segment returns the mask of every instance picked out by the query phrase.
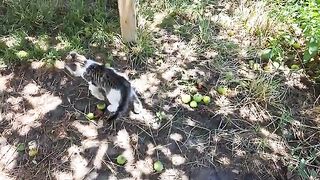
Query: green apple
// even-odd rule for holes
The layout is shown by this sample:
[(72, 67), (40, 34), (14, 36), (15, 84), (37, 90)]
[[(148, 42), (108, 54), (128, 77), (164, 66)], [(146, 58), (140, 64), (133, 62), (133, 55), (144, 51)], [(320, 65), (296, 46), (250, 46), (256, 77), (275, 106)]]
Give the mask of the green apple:
[(123, 155), (118, 155), (120, 156), (117, 156), (116, 160), (119, 165), (124, 165), (125, 164), (127, 160)]
[(195, 108), (197, 107), (197, 102), (195, 101), (191, 101), (190, 103), (190, 107)]
[(299, 42), (296, 42), (292, 44), (293, 47), (297, 49), (301, 48), (301, 46)]
[(298, 66), (300, 65), (295, 64), (291, 65), (291, 69), (296, 70), (297, 70), (301, 67)]
[(23, 143), (19, 143), (17, 146), (17, 151), (20, 152), (21, 152), (25, 150), (25, 144)]
[(104, 103), (99, 103), (98, 105), (97, 103), (97, 108), (100, 110), (104, 110), (106, 108), (106, 104)]
[(30, 157), (33, 157), (37, 155), (38, 153), (38, 149), (36, 148), (31, 148), (30, 150), (29, 148), (29, 153), (28, 153)]
[(203, 97), (202, 96), (202, 95), (198, 93), (193, 96), (193, 100), (197, 102), (197, 103), (201, 102)]
[(90, 120), (93, 120), (95, 117), (93, 113), (89, 113), (85, 116)]
[(223, 86), (219, 86), (217, 89), (217, 92), (221, 95), (226, 95), (228, 90), (228, 88)]
[(22, 50), (22, 51), (17, 52), (16, 55), (18, 58), (23, 59), (28, 57), (28, 52)]
[(163, 163), (162, 165), (161, 160), (160, 162), (159, 160), (155, 162), (153, 166), (155, 171), (158, 172), (162, 172), (164, 168)]
[(211, 100), (209, 96), (205, 96), (203, 97), (203, 101), (207, 106), (209, 104)]
[(182, 102), (186, 104), (190, 102), (191, 100), (191, 96), (186, 94), (182, 95), (181, 98)]

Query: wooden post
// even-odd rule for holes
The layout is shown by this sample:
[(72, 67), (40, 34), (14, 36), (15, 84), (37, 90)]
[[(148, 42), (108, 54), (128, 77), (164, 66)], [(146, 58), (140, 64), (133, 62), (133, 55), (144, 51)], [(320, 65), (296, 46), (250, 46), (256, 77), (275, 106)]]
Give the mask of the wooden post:
[(122, 39), (126, 42), (135, 42), (137, 38), (136, 16), (135, 7), (135, 0), (118, 0), (118, 6), (120, 18), (121, 31)]

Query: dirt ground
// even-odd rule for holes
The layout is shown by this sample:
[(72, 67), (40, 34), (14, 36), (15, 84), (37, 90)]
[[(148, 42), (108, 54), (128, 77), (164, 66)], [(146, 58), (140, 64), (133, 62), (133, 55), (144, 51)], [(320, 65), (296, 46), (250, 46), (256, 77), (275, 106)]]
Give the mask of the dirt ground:
[[(134, 75), (129, 74), (140, 95), (144, 105), (144, 110), (142, 114), (138, 115), (131, 113), (126, 117), (119, 119), (114, 123), (104, 121), (103, 117), (94, 121), (88, 121), (84, 115), (89, 112), (95, 111), (95, 106), (98, 102), (89, 93), (86, 84), (80, 79), (71, 77), (68, 73), (63, 70), (63, 64), (56, 63), (55, 67), (45, 67), (44, 63), (34, 62), (22, 66), (1, 70), (1, 96), (2, 100), (1, 109), (2, 120), (0, 125), (1, 139), (1, 165), (9, 177), (20, 179), (118, 179), (127, 178), (160, 179), (258, 179), (257, 175), (264, 179), (284, 179), (287, 173), (284, 167), (274, 161), (263, 159), (250, 147), (239, 147), (235, 153), (233, 140), (239, 136), (253, 136), (250, 132), (244, 129), (227, 129), (234, 126), (225, 119), (209, 110), (217, 108), (213, 102), (208, 106), (201, 105), (194, 110), (178, 101), (183, 87), (178, 87), (182, 74), (168, 72), (161, 77), (155, 73), (136, 70)], [(39, 154), (33, 158), (28, 155), (27, 143), (34, 141), (38, 144)], [(161, 173), (154, 173), (152, 163), (158, 159), (164, 163), (165, 171)], [(123, 153), (128, 161), (125, 166), (120, 166), (115, 163), (116, 156)], [(215, 83), (213, 79), (209, 79), (204, 87), (200, 87), (199, 91), (210, 93), (210, 87)], [(16, 151), (17, 143), (24, 143), (26, 148), (20, 152)], [(130, 68), (122, 63), (121, 67), (129, 72)], [(254, 172), (258, 166), (266, 168)], [(214, 73), (207, 77), (215, 77)], [(250, 146), (250, 142), (242, 143)]]

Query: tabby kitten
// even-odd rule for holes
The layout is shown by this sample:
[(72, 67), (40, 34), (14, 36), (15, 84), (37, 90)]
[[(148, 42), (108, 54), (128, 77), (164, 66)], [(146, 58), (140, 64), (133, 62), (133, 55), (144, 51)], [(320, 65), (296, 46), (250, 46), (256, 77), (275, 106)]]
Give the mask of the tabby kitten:
[(110, 104), (106, 109), (110, 112), (116, 112), (107, 120), (115, 120), (126, 112), (130, 103), (133, 102), (134, 109), (134, 113), (140, 113), (142, 106), (141, 102), (137, 96), (131, 84), (127, 78), (112, 68), (106, 66), (93, 60), (85, 58), (86, 57), (75, 52), (70, 52), (66, 58), (67, 60), (65, 67), (71, 74), (77, 77), (82, 77), (89, 85), (89, 89), (92, 95), (98, 99), (104, 101), (108, 100)]

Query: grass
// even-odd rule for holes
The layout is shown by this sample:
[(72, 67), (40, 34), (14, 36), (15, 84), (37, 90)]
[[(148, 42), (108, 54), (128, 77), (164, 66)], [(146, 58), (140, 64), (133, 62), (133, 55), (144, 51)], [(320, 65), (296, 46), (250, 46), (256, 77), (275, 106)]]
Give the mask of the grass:
[[(121, 127), (127, 128), (129, 133), (137, 133), (141, 139), (151, 139), (155, 146), (165, 149), (171, 133), (180, 133), (183, 143), (175, 142), (182, 157), (191, 159), (184, 168), (216, 166), (254, 172), (262, 179), (275, 179), (284, 173), (277, 169), (285, 169), (293, 176), (298, 176), (304, 179), (319, 177), (319, 138), (317, 134), (319, 126), (314, 116), (306, 116), (305, 112), (319, 105), (316, 101), (318, 94), (309, 89), (301, 89), (287, 84), (289, 80), (302, 82), (302, 77), (316, 77), (319, 72), (313, 71), (314, 76), (306, 76), (305, 71), (318, 69), (318, 57), (315, 52), (318, 47), (318, 16), (316, 10), (317, 2), (312, 0), (296, 4), (292, 1), (247, 1), (244, 5), (231, 2), (168, 0), (158, 2), (154, 1), (140, 0), (138, 4), (138, 39), (136, 43), (125, 43), (121, 40), (117, 6), (116, 1), (108, 1), (107, 5), (104, 0), (93, 1), (71, 0), (66, 1), (58, 0), (0, 0), (0, 61), (6, 65), (18, 65), (22, 62), (42, 61), (48, 64), (53, 64), (71, 50), (76, 50), (81, 53), (93, 55), (102, 54), (102, 61), (119, 66), (130, 64), (132, 69), (144, 68), (137, 73), (137, 79), (148, 85), (146, 89), (139, 84), (138, 87), (148, 109), (152, 115), (145, 118), (155, 118), (160, 125), (160, 130), (142, 127), (130, 121), (121, 121)], [(195, 109), (188, 108), (178, 103), (176, 92), (188, 92), (190, 87), (197, 87), (199, 92), (211, 96), (212, 102), (208, 106), (200, 105)], [(218, 94), (217, 89), (221, 86), (229, 87), (227, 94)], [(296, 26), (304, 31), (298, 36), (292, 28)], [(137, 148), (137, 154), (143, 157), (143, 148)], [(162, 152), (157, 151), (156, 159), (163, 158)], [(274, 62), (278, 62), (278, 67), (271, 66)], [(307, 55), (313, 56), (306, 62)], [(173, 158), (166, 154), (167, 159)], [(118, 170), (113, 166), (113, 172)], [(298, 68), (291, 67), (298, 64)], [(292, 76), (299, 77), (292, 80)], [(123, 65), (121, 60), (126, 60)]]

